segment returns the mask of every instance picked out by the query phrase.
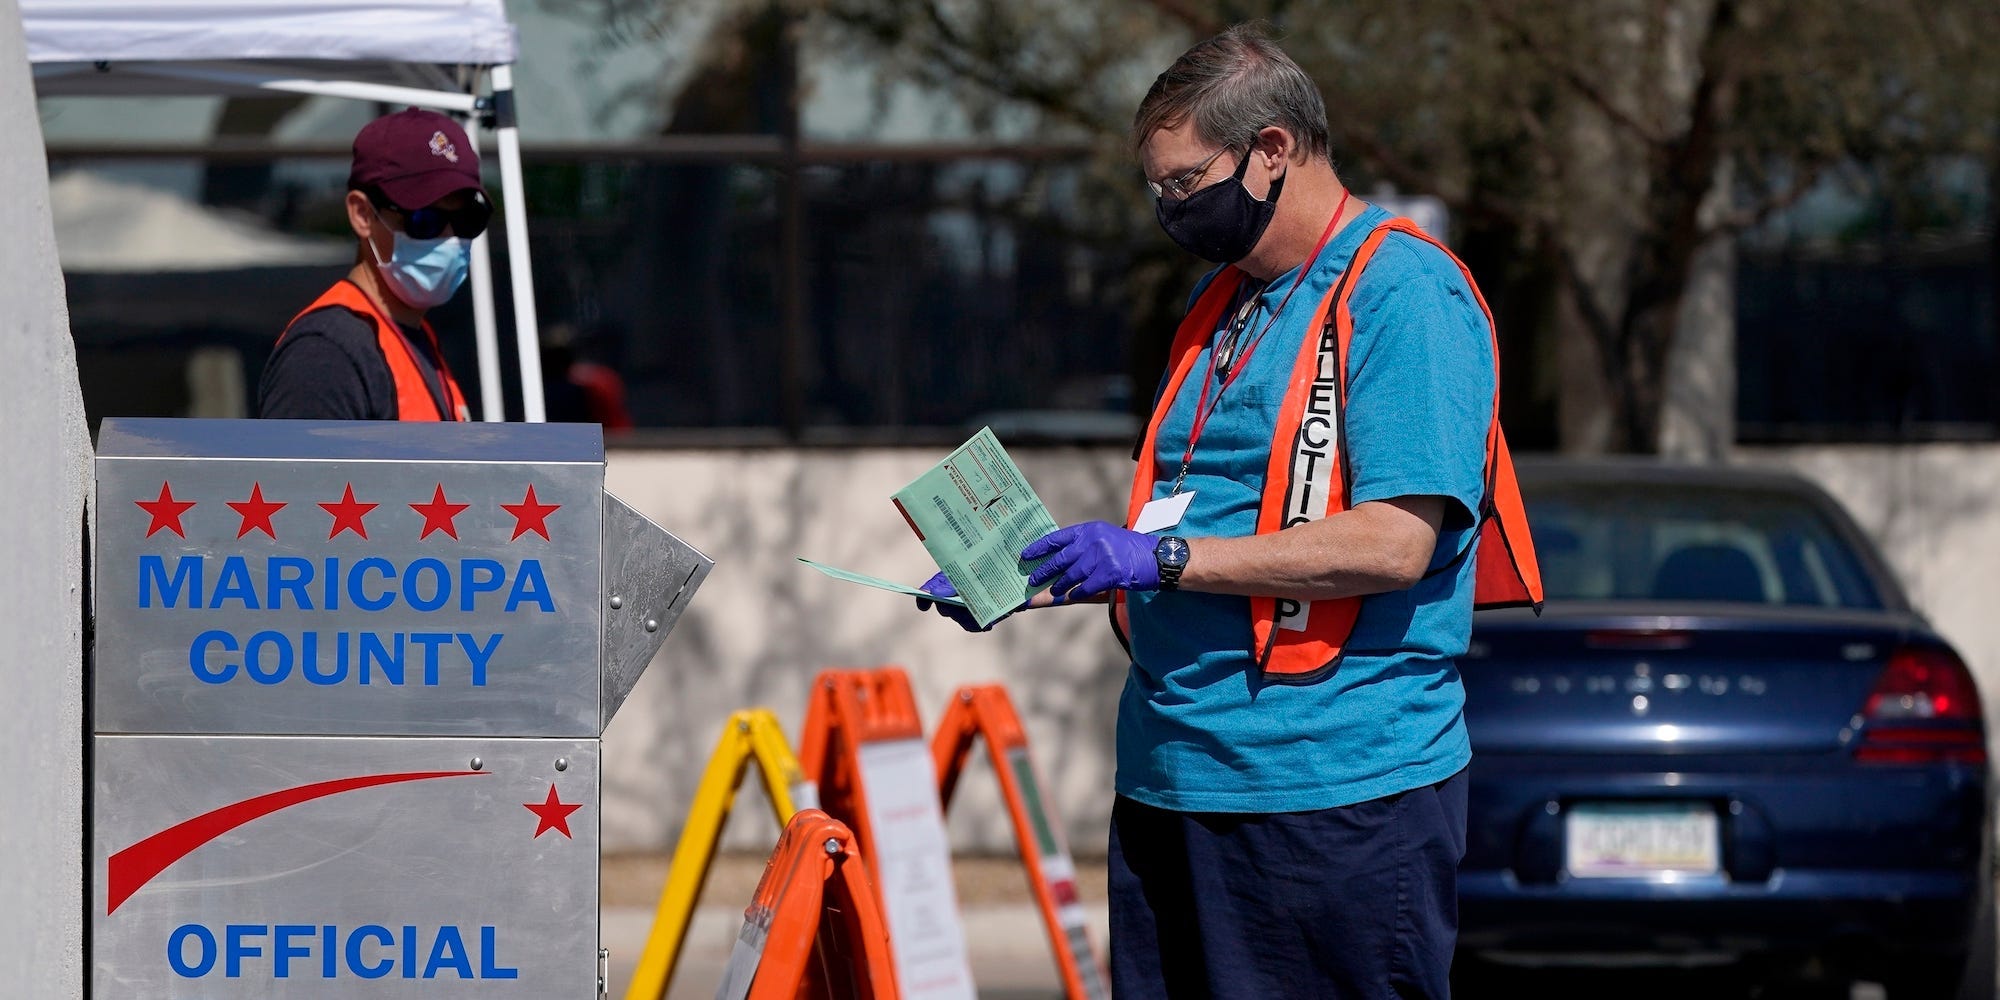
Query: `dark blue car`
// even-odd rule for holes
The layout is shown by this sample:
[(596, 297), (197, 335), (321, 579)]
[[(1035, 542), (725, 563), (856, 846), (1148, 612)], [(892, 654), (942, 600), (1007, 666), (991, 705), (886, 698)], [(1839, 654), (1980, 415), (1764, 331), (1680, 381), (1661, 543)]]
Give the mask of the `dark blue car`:
[(1467, 849), (1461, 873), (1460, 968), (1710, 965), (1761, 978), (1875, 981), (1893, 998), (1953, 998), (1970, 963), (1975, 996), (1993, 997), (1990, 784), (1980, 696), (1962, 659), (1915, 611), (1881, 557), (1833, 499), (1801, 479), (1784, 474), (1616, 462), (1522, 463), (1521, 479), (1547, 590), (1547, 611), (1481, 614), (1462, 671), (1473, 747)]

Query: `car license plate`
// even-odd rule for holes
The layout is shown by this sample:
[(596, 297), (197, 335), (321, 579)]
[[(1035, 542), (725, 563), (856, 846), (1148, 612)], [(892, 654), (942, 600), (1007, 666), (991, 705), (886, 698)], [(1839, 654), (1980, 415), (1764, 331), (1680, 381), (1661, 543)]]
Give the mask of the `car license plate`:
[(1714, 808), (1702, 803), (1577, 803), (1566, 812), (1566, 869), (1574, 877), (1629, 877), (1662, 874), (1713, 874), (1719, 870), (1719, 824)]

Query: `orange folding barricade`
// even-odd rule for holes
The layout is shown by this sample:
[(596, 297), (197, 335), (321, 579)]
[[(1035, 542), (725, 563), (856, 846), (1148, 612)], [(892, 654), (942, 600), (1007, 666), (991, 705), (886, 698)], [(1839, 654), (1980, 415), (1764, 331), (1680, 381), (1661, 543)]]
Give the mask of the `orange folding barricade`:
[(1068, 1000), (1109, 1000), (1108, 978), (1088, 935), (1086, 918), (1076, 890), (1075, 867), (1061, 832), (1042, 795), (1031, 760), (1026, 733), (1004, 687), (997, 685), (962, 686), (951, 700), (933, 736), (932, 751), (938, 776), (940, 804), (948, 809), (959, 778), (968, 763), (977, 737), (985, 740), (1013, 826), (1024, 869), (1042, 914)]
[(849, 828), (818, 809), (799, 810), (786, 826), (760, 880), (716, 996), (720, 1000), (780, 1000), (824, 996), (862, 1000), (890, 1000), (899, 996), (885, 923), (865, 863)]
[(799, 746), (799, 766), (806, 778), (817, 782), (822, 810), (850, 825), (865, 854), (875, 848), (859, 756), (864, 744), (923, 739), (923, 729), (907, 674), (894, 666), (867, 670), (824, 670), (815, 678)]
[[(1108, 976), (1088, 937), (1086, 916), (1076, 893), (1074, 864), (1044, 800), (1030, 760), (1026, 733), (1004, 689), (998, 685), (968, 686), (957, 691), (927, 748), (925, 766), (892, 789), (878, 789), (873, 803), (864, 776), (863, 755), (905, 751), (922, 745), (923, 728), (906, 672), (894, 666), (869, 670), (827, 670), (816, 676), (799, 749), (801, 771), (818, 785), (824, 810), (850, 824), (872, 869), (892, 933), (907, 935), (910, 929), (898, 930), (893, 887), (881, 879), (886, 866), (921, 863), (921, 857), (885, 856), (883, 831), (875, 829), (877, 813), (895, 814), (899, 810), (883, 807), (882, 796), (893, 793), (906, 806), (914, 805), (908, 783), (935, 781), (938, 827), (977, 739), (983, 737), (989, 748), (1029, 882), (1049, 934), (1060, 977), (1069, 1000), (1104, 1000), (1109, 997)], [(899, 965), (903, 990), (913, 996), (952, 995), (952, 984), (946, 983), (940, 995), (930, 992), (935, 976), (920, 980), (916, 969)], [(963, 941), (963, 930), (952, 926), (949, 931)]]
[(625, 994), (625, 1000), (662, 1000), (668, 993), (687, 933), (739, 789), (752, 762), (756, 764), (780, 831), (799, 808), (816, 806), (817, 798), (811, 782), (805, 779), (774, 714), (766, 708), (739, 710), (729, 717), (695, 793), (657, 905), (654, 923)]
[(976, 994), (953, 880), (951, 852), (936, 787), (936, 771), (907, 676), (900, 668), (884, 667), (872, 670), (826, 670), (815, 678), (799, 747), (801, 770), (819, 789), (821, 808), (850, 826), (874, 877), (878, 900), (890, 932), (900, 991), (912, 1000), (971, 1000)]

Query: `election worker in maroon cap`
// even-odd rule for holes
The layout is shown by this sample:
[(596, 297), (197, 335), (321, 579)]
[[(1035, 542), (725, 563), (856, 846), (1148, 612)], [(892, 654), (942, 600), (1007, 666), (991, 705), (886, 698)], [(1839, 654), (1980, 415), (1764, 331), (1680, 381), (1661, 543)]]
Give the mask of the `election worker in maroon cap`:
[(442, 114), (412, 108), (374, 120), (356, 135), (345, 203), (349, 223), (358, 241), (356, 261), (346, 276), (294, 318), (279, 337), (260, 379), (258, 412), (261, 417), (324, 419), (467, 420), (469, 415), (464, 396), (439, 351), (437, 335), (425, 318), (427, 311), (451, 299), (468, 274), (470, 240), (485, 230), (492, 208), (480, 181), (477, 156), (460, 125)]

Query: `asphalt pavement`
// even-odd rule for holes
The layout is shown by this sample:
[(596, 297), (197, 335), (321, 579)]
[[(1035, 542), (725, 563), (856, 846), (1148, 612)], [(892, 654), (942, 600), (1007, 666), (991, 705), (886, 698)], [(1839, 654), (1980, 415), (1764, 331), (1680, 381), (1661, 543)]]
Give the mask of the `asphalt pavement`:
[[(966, 907), (962, 912), (974, 978), (982, 1000), (1061, 1000), (1061, 987), (1040, 918), (1030, 905)], [(707, 905), (697, 911), (668, 995), (669, 1000), (707, 1000), (713, 996), (742, 920), (742, 910)], [(652, 910), (621, 906), (603, 911), (603, 945), (610, 950), (610, 997), (623, 997), (652, 921)], [(1094, 936), (1101, 946), (1105, 913), (1101, 905), (1091, 908)]]
[[(1044, 924), (1030, 897), (1025, 874), (1017, 858), (963, 857), (955, 860), (954, 874), (971, 967), (982, 1000), (1060, 1000), (1062, 992)], [(667, 996), (671, 1000), (709, 1000), (714, 994), (765, 860), (761, 856), (722, 854), (712, 866)], [(668, 863), (664, 855), (613, 855), (605, 858), (602, 871), (602, 942), (610, 952), (609, 997), (623, 998), (652, 924)], [(1104, 903), (1102, 864), (1080, 863), (1077, 879), (1095, 945), (1102, 949), (1106, 940), (1107, 912)]]
[[(1042, 918), (1028, 896), (1027, 882), (1017, 859), (957, 858), (954, 870), (971, 967), (981, 1000), (1059, 1000), (1063, 995)], [(1680, 969), (1645, 966), (1621, 969), (1512, 969), (1462, 963), (1454, 995), (1460, 998), (1513, 997), (1649, 1000), (1895, 1000), (1873, 983), (1777, 987), (1750, 986), (1730, 969)], [(764, 862), (761, 856), (724, 854), (713, 865), (667, 996), (671, 1000), (707, 1000), (713, 996)], [(610, 955), (609, 997), (623, 998), (652, 924), (667, 865), (664, 855), (607, 856), (603, 870), (602, 940)], [(1086, 860), (1078, 863), (1078, 887), (1089, 917), (1092, 940), (1100, 950), (1105, 946), (1107, 915), (1102, 864)]]

